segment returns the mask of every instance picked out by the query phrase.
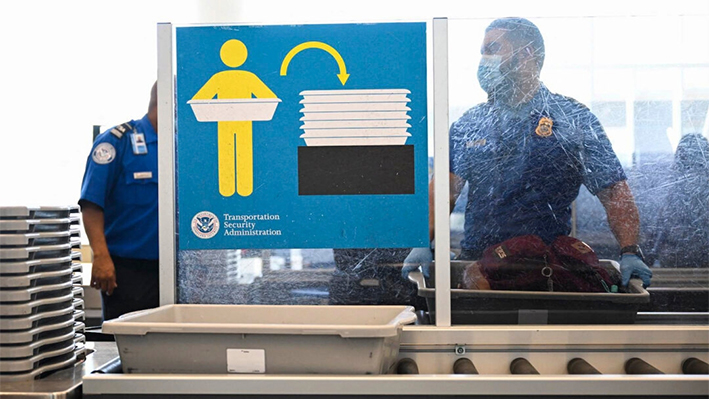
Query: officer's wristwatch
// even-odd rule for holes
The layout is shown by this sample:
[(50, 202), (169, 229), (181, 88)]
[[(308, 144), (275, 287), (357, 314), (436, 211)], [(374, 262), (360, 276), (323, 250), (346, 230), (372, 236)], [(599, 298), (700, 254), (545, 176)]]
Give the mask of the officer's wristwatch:
[(644, 263), (644, 257), (641, 249), (639, 245), (635, 244), (633, 245), (626, 246), (622, 248), (621, 247), (620, 254), (621, 256), (625, 254), (632, 254), (637, 255)]

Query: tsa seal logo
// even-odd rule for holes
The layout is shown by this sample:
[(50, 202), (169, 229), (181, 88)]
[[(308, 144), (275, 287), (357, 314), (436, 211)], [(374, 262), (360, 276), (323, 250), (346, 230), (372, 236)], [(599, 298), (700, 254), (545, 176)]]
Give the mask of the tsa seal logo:
[(114, 159), (116, 155), (116, 150), (109, 142), (104, 142), (97, 145), (92, 153), (92, 158), (95, 163), (103, 165), (111, 163)]
[(211, 238), (215, 236), (219, 230), (220, 225), (216, 215), (207, 211), (203, 211), (196, 214), (193, 218), (191, 222), (191, 228), (194, 234), (198, 237), (203, 239), (207, 239)]

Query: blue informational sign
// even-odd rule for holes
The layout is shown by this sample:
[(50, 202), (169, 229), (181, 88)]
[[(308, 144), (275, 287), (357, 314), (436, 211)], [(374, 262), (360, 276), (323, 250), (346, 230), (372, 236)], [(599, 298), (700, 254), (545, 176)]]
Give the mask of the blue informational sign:
[(266, 26), (205, 26), (176, 28), (177, 198), (180, 250), (254, 248), (318, 248), (419, 247), (428, 245), (427, 84), (426, 23), (384, 23), (380, 24), (349, 24)]

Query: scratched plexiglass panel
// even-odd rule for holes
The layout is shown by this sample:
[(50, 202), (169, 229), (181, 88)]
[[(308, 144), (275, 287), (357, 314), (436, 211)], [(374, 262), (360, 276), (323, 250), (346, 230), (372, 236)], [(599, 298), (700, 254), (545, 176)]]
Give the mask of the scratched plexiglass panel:
[[(470, 291), (452, 296), (453, 323), (458, 309), (464, 323), (569, 323), (600, 322), (592, 317), (574, 317), (575, 310), (584, 307), (592, 313), (607, 308), (611, 313), (610, 323), (635, 321), (627, 312), (646, 311), (657, 312), (706, 311), (709, 304), (709, 124), (709, 29), (707, 16), (676, 16), (672, 17), (555, 18), (450, 20), (449, 27), (450, 118), (451, 170), (456, 201), (451, 216), (452, 286)], [(567, 260), (550, 260), (549, 253), (559, 256), (570, 242), (558, 236), (576, 237), (600, 260), (614, 261), (621, 271), (638, 270), (632, 277), (648, 274), (643, 266), (620, 258), (621, 247), (639, 243), (652, 276), (649, 288), (650, 300), (630, 300), (631, 295), (640, 292), (624, 285), (621, 272), (606, 267), (606, 284), (552, 267), (543, 272), (544, 266), (560, 265), (576, 273)], [(508, 304), (485, 300), (485, 290), (541, 291), (560, 298), (571, 291), (610, 293), (616, 297), (597, 306), (582, 305), (572, 300), (533, 304), (528, 297), (510, 295)], [(499, 268), (517, 262), (530, 267), (518, 272)], [(515, 316), (501, 317), (505, 309)], [(552, 316), (552, 309), (566, 316)], [(587, 259), (581, 265), (596, 263)]]
[(180, 251), (178, 258), (177, 282), (178, 303), (272, 304), (311, 305), (346, 304), (355, 305), (406, 304), (417, 304), (416, 292), (412, 284), (404, 280), (401, 275), (401, 265), (410, 249), (273, 249), (269, 250), (236, 250)]

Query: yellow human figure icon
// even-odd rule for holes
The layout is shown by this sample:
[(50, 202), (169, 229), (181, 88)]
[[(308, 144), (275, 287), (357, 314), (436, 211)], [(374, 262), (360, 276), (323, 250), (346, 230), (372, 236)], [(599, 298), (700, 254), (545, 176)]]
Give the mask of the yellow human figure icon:
[[(253, 167), (252, 120), (267, 120), (257, 117), (242, 116), (237, 117), (216, 119), (218, 123), (218, 169), (219, 191), (222, 196), (228, 197), (233, 195), (235, 191), (242, 196), (249, 196), (253, 191)], [(192, 100), (210, 100), (214, 98), (225, 99), (278, 98), (253, 72), (241, 70), (226, 70), (215, 74), (207, 81), (193, 97)], [(248, 52), (246, 46), (240, 40), (230, 39), (223, 44), (220, 51), (221, 60), (227, 67), (236, 68), (244, 64), (247, 58)]]

